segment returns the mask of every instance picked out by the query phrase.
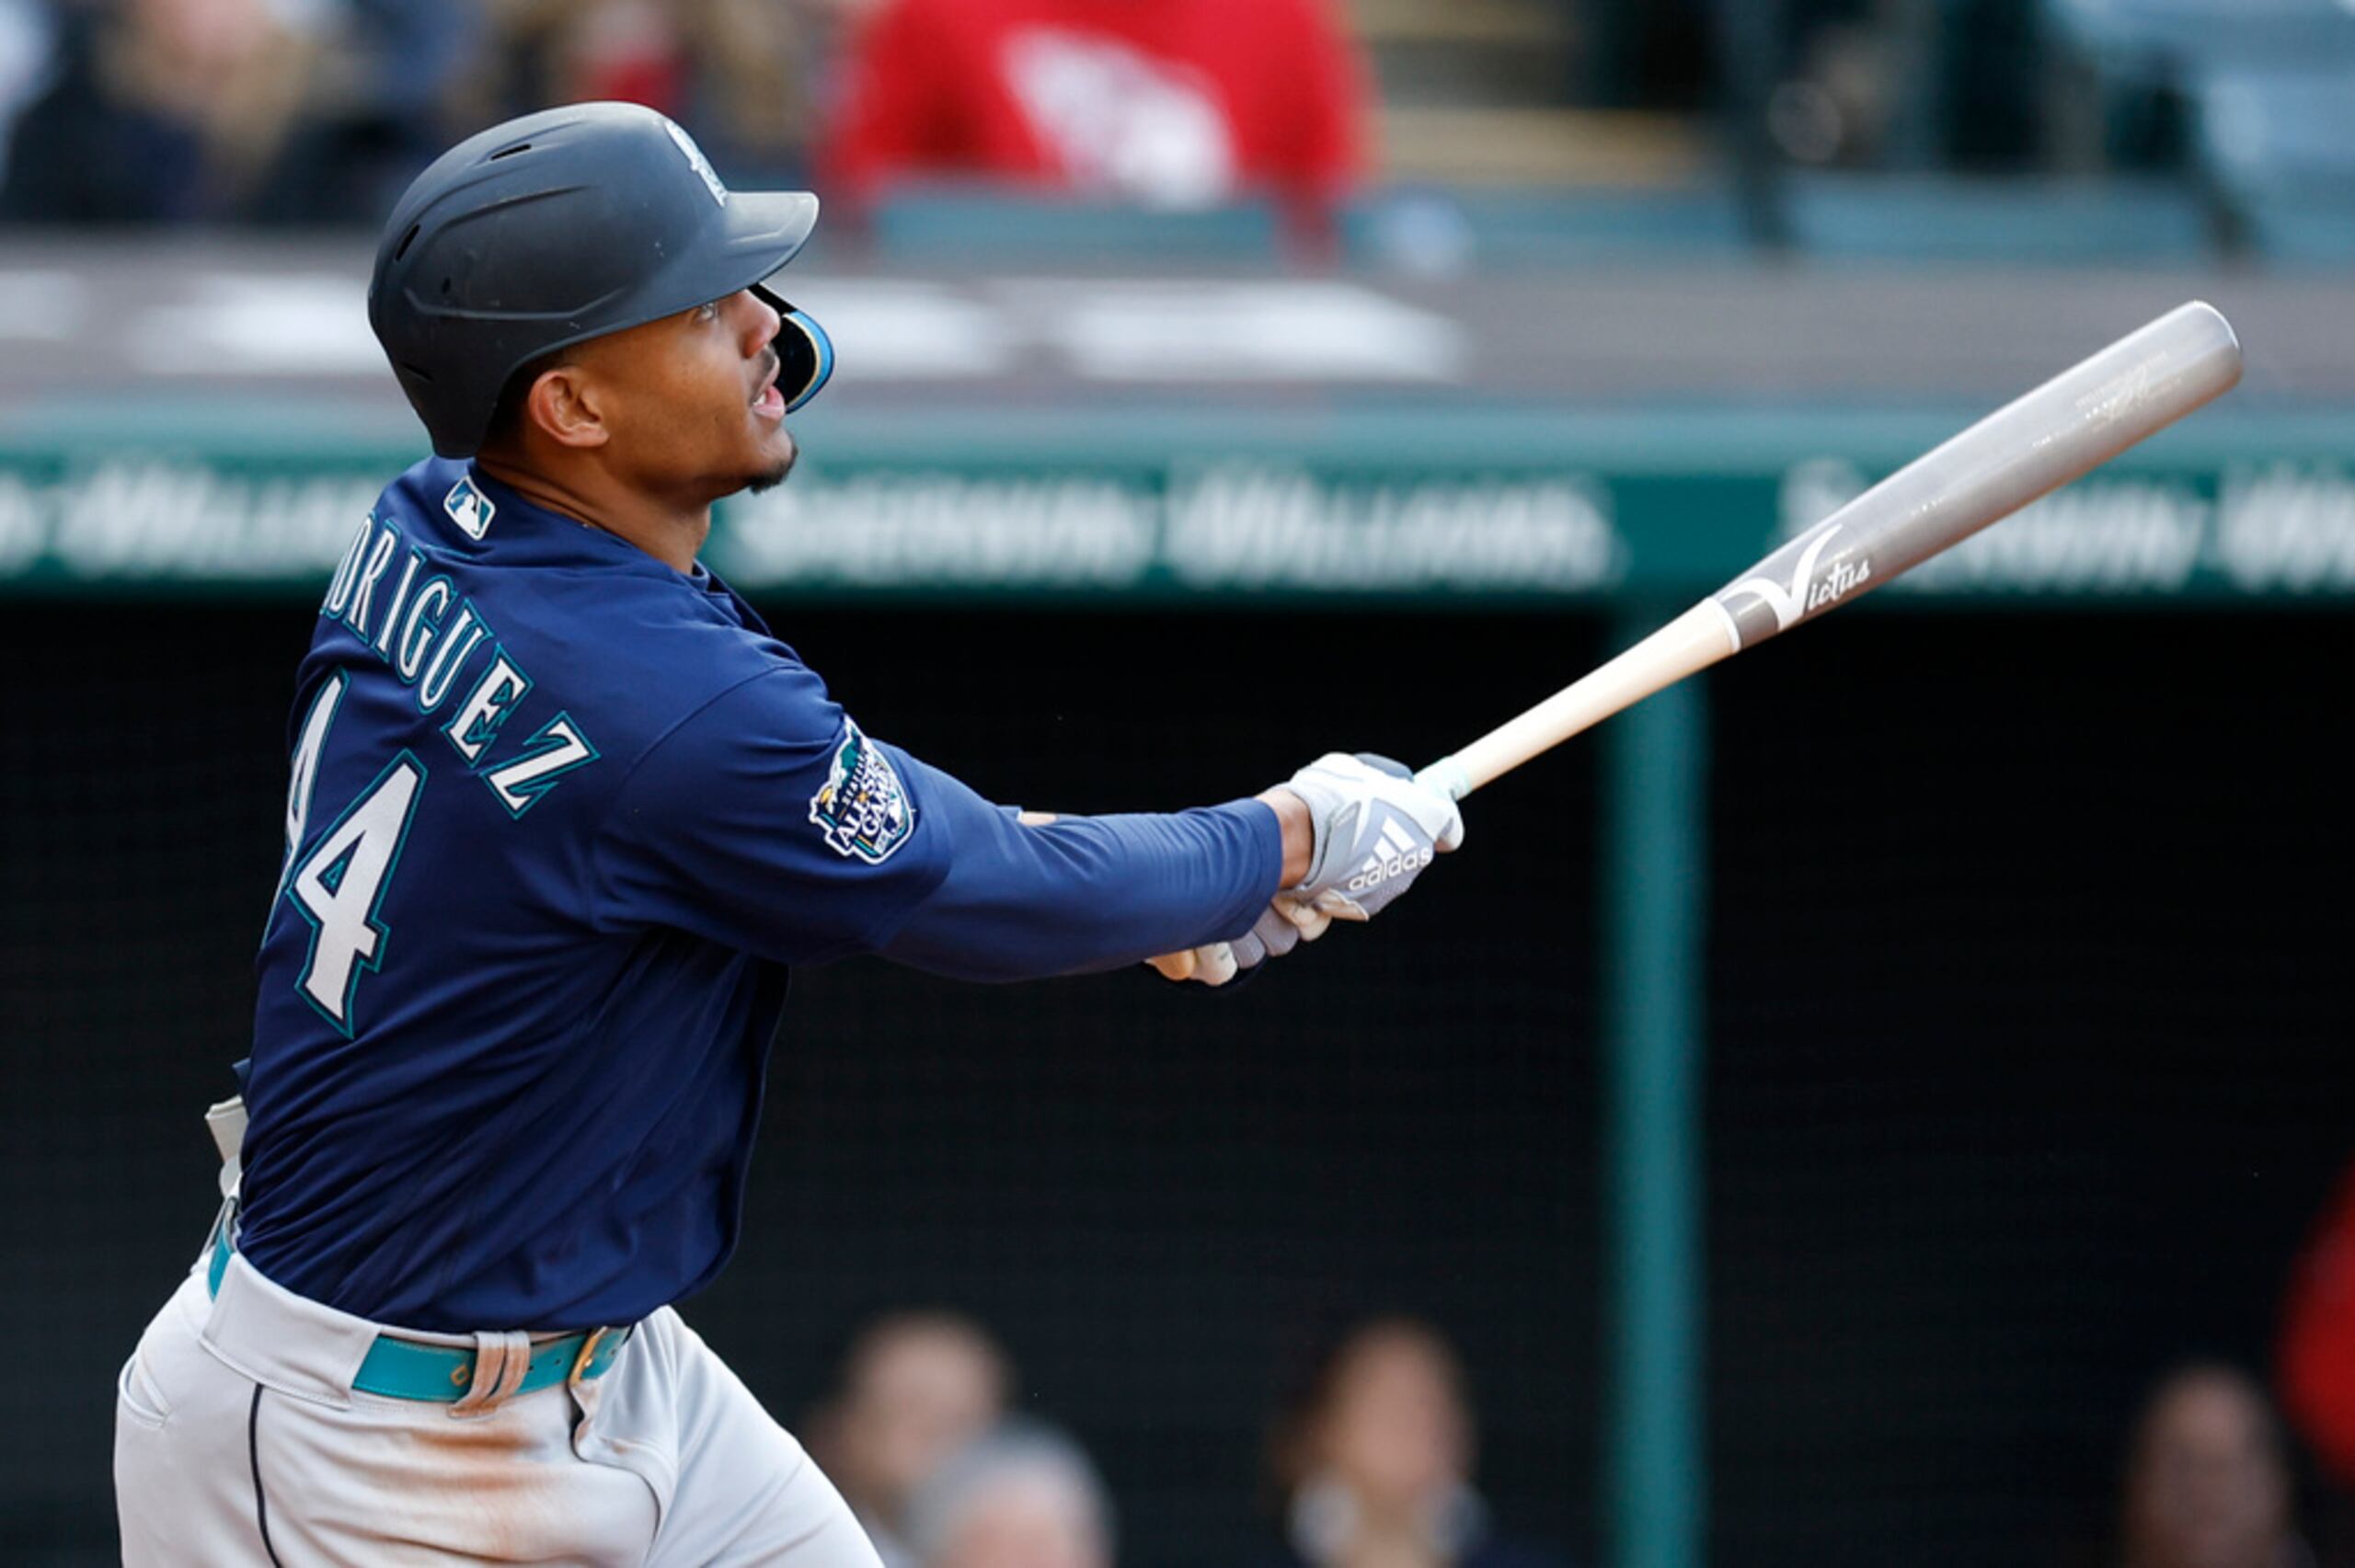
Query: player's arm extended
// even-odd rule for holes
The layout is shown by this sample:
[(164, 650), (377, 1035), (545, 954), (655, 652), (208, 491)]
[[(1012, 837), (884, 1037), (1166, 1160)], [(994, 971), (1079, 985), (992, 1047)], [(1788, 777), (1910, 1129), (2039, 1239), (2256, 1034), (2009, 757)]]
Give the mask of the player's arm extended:
[(1024, 824), (1014, 809), (992, 804), (955, 778), (894, 748), (893, 754), (922, 804), (928, 830), (948, 835), (948, 874), (882, 947), (884, 956), (932, 972), (973, 980), (1014, 980), (1118, 967), (1159, 954), (1234, 938), (1249, 928), (1277, 888), (1306, 864), (1306, 812), (1296, 798), (1250, 799), (1173, 814), (1063, 817), (1040, 825)]

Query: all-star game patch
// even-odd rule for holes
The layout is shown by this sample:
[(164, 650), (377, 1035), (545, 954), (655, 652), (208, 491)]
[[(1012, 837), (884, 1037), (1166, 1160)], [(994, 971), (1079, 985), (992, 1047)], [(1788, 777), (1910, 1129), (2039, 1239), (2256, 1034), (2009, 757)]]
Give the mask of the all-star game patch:
[(902, 784), (884, 752), (866, 738), (856, 723), (846, 719), (844, 734), (832, 759), (828, 778), (810, 803), (810, 820), (821, 828), (826, 843), (839, 854), (874, 864), (885, 860), (911, 838), (916, 817)]

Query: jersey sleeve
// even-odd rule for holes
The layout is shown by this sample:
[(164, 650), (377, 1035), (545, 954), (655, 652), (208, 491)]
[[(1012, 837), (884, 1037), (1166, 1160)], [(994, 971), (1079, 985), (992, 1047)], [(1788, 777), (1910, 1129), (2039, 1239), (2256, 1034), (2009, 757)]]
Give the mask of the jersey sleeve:
[(993, 805), (955, 778), (903, 754), (897, 754), (933, 822), (950, 840), (951, 858), (943, 880), (911, 913), (883, 956), (927, 971), (974, 980), (1013, 980), (1109, 968), (1232, 937), (1247, 930), (1276, 890), (1282, 867), (1281, 834), (1274, 811), (1251, 799), (1177, 813), (1060, 818), (1042, 825), (1024, 824), (1013, 807)]
[(648, 750), (620, 788), (593, 858), (592, 885), (602, 924), (672, 927), (784, 964), (808, 964), (873, 953), (935, 973), (976, 980), (1013, 980), (1107, 968), (1241, 934), (1273, 894), (1282, 865), (1281, 834), (1274, 812), (1256, 799), (1171, 814), (1066, 818), (1037, 827), (903, 750), (866, 736), (808, 670), (793, 666), (752, 678), (714, 699)]
[(867, 737), (809, 670), (794, 666), (758, 675), (720, 694), (661, 738), (638, 761), (616, 795), (592, 861), (592, 889), (602, 924), (670, 926), (778, 962), (801, 965), (875, 951), (941, 881), (947, 870), (950, 836), (911, 786), (897, 754)]

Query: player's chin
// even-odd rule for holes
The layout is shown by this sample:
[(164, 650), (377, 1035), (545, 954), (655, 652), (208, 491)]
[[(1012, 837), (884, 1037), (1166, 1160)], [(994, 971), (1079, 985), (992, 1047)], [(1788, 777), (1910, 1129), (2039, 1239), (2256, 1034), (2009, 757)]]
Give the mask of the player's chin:
[(780, 422), (754, 418), (756, 439), (743, 468), (742, 488), (757, 495), (782, 484), (798, 459), (798, 444)]
[(773, 489), (784, 482), (797, 463), (798, 455), (798, 446), (780, 427), (776, 432), (776, 439), (765, 444), (765, 461), (754, 468), (744, 486), (749, 493), (759, 494)]

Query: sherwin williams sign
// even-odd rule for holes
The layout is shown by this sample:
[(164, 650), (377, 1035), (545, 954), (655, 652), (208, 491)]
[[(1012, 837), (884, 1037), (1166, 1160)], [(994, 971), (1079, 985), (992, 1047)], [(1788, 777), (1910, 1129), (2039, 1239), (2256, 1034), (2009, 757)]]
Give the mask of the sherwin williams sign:
[[(1427, 429), (1419, 441), (1334, 438), (1291, 443), (1237, 433), (1224, 455), (1197, 429), (1173, 459), (1138, 428), (1119, 442), (978, 441), (812, 441), (813, 455), (782, 489), (722, 504), (706, 557), (750, 591), (968, 597), (1418, 598), (1534, 603), (1706, 592), (1911, 455), (1890, 429), (1832, 419), (1760, 418), (1728, 441), (1722, 418), (1687, 417), (1689, 445), (1675, 441), (1675, 417), (1647, 422), (1643, 446), (1621, 451), (1523, 418), (1519, 446), (1485, 426), (1476, 443)], [(1890, 587), (1906, 596), (2046, 595), (2132, 598), (2355, 595), (2355, 427), (2346, 452), (2262, 449), (2253, 439), (2116, 464), (1925, 565)], [(389, 446), (270, 457), (266, 452), (144, 457), (106, 451), (0, 450), (0, 591), (321, 590), (380, 486), (414, 454)]]
[(747, 584), (863, 588), (1077, 589), (1193, 592), (1591, 594), (1616, 585), (1626, 554), (1602, 487), (1583, 475), (1362, 476), (1261, 461), (1176, 466), (1157, 475), (978, 475), (890, 469), (834, 477), (818, 473), (732, 509), (713, 556), (722, 571)]

